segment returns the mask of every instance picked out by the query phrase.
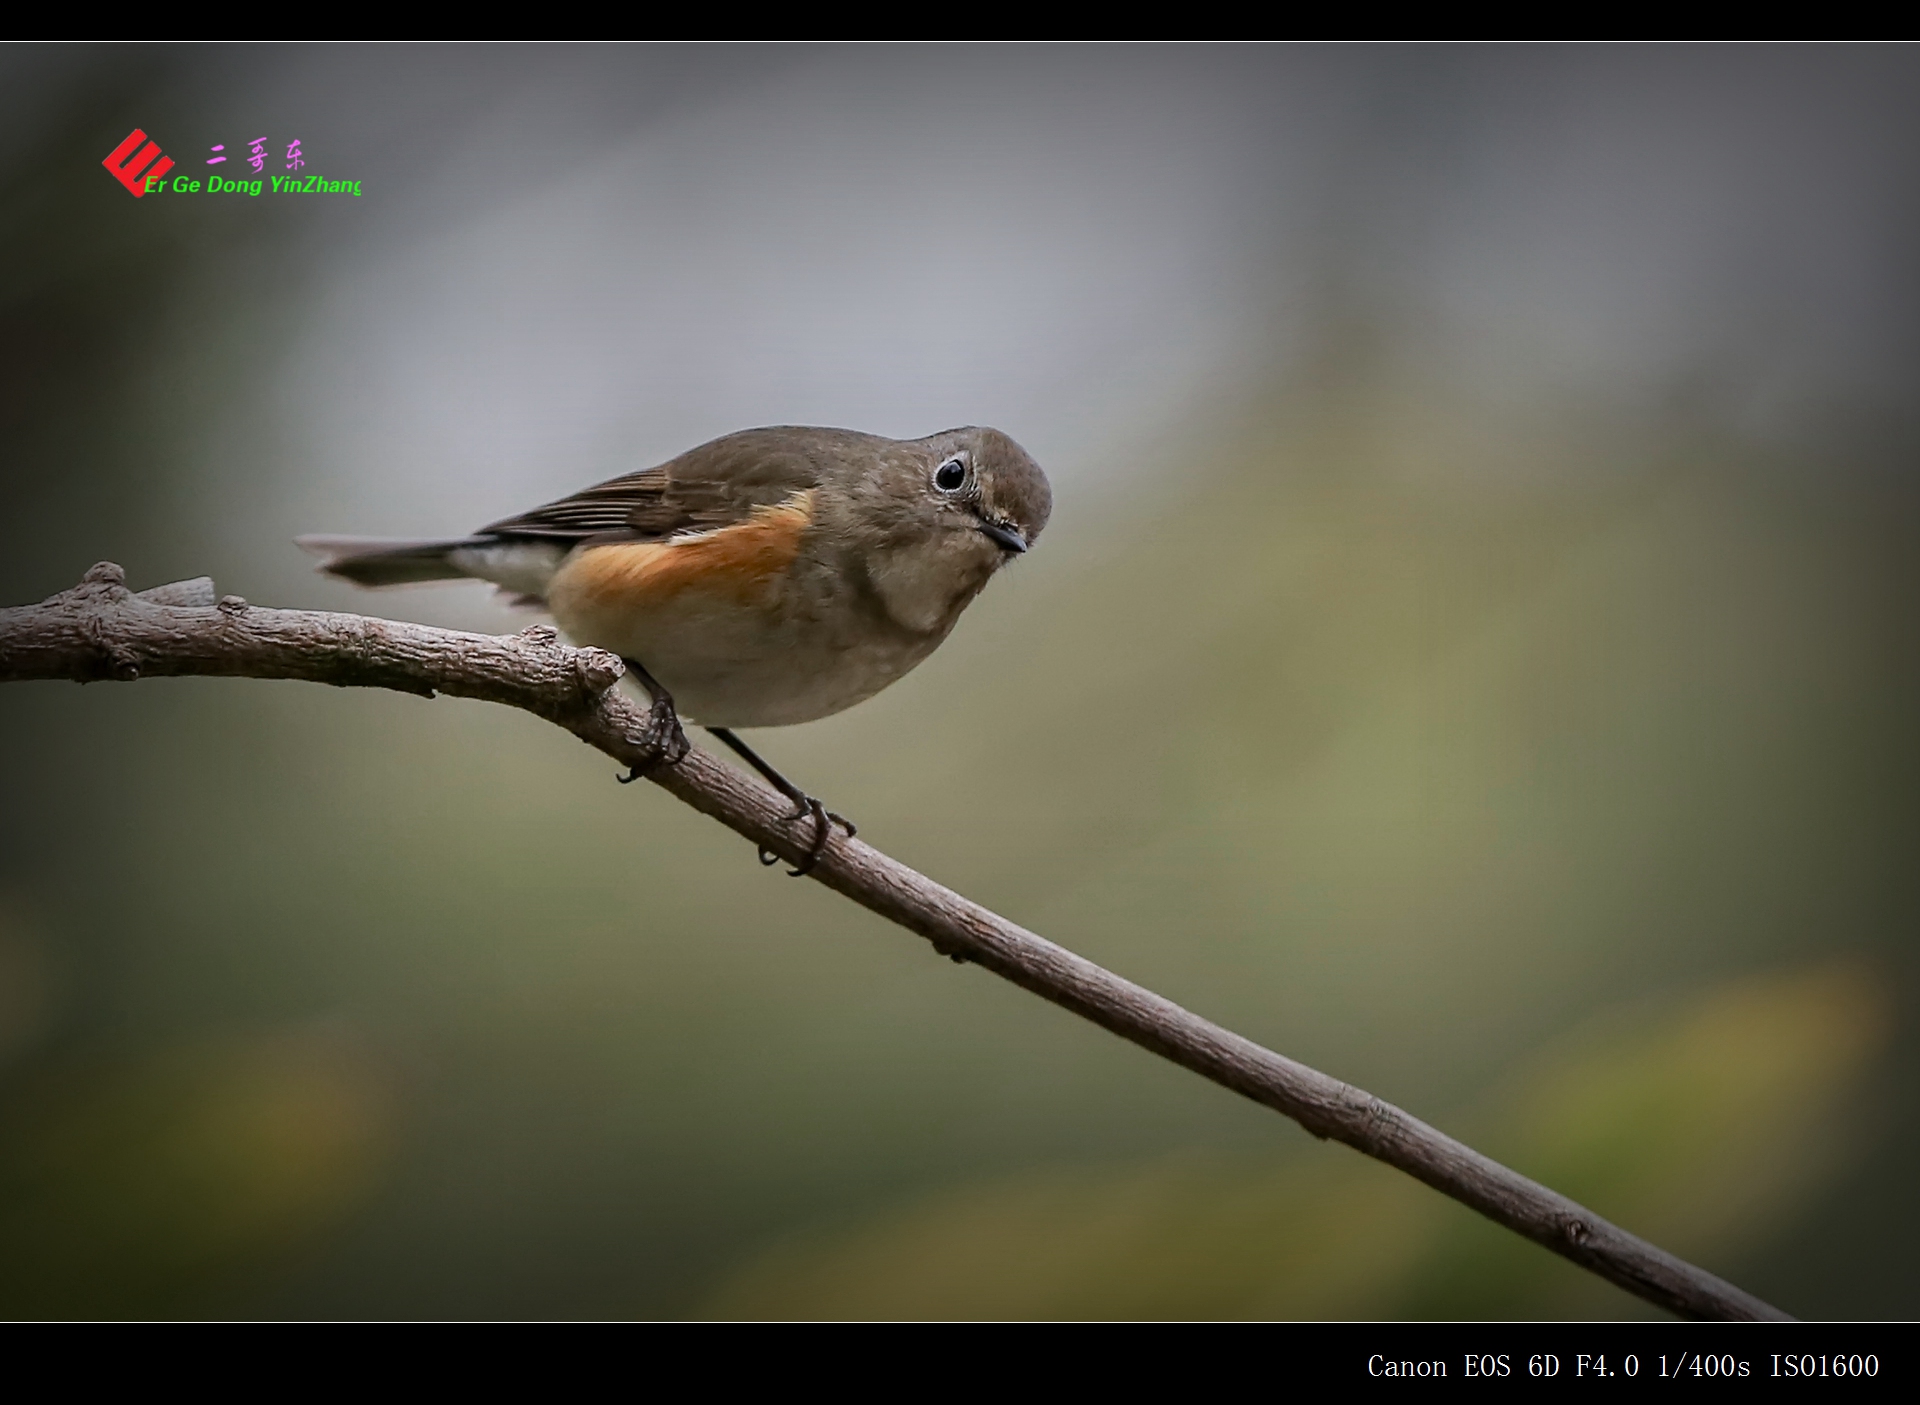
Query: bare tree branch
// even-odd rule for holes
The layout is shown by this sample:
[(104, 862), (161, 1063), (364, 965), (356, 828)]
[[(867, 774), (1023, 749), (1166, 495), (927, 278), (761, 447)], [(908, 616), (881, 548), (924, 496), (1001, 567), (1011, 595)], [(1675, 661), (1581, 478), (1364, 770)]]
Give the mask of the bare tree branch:
[[(1780, 1311), (1461, 1144), (1378, 1098), (1246, 1040), (994, 914), (837, 830), (810, 876), (858, 903), (928, 939), (937, 952), (977, 964), (1166, 1058), (1292, 1118), (1317, 1137), (1335, 1139), (1408, 1174), (1649, 1302), (1690, 1318), (1782, 1320)], [(0, 680), (61, 679), (79, 682), (187, 675), (281, 678), (477, 698), (520, 708), (560, 726), (625, 765), (647, 765), (646, 708), (614, 686), (625, 669), (612, 653), (565, 646), (550, 627), (536, 625), (514, 636), (490, 636), (346, 614), (256, 608), (233, 596), (217, 600), (206, 578), (131, 593), (118, 566), (102, 562), (75, 588), (35, 606), (0, 610)], [(790, 823), (784, 798), (696, 748), (677, 765), (650, 772), (647, 779), (760, 846), (798, 863), (812, 825)]]

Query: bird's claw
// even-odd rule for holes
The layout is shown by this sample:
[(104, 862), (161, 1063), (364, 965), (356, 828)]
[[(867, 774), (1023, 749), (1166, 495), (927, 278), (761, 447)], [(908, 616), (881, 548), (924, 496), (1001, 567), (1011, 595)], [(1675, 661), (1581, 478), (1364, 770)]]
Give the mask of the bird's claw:
[[(824, 852), (832, 827), (838, 824), (850, 839), (858, 832), (856, 826), (838, 813), (826, 810), (820, 800), (807, 796), (796, 799), (796, 807), (788, 820), (801, 820), (811, 815), (814, 821), (814, 834), (809, 850), (796, 867), (788, 871), (789, 877), (802, 877), (811, 872)], [(757, 852), (763, 866), (770, 866), (778, 861), (778, 856), (762, 845)]]
[[(843, 816), (825, 809), (820, 801), (802, 791), (770, 765), (728, 728), (709, 726), (708, 731), (743, 759), (795, 807), (784, 819), (789, 823), (811, 816), (815, 825), (812, 840), (805, 854), (788, 875), (794, 877), (805, 876), (814, 869), (825, 850), (833, 826), (838, 825), (850, 839), (857, 833), (856, 826)], [(780, 855), (763, 843), (756, 850), (762, 866), (771, 866), (780, 861)]]
[(621, 784), (629, 784), (662, 766), (678, 765), (691, 748), (671, 700), (663, 697), (655, 700), (649, 710), (648, 720), (638, 743), (646, 758), (632, 766), (627, 775), (615, 777)]

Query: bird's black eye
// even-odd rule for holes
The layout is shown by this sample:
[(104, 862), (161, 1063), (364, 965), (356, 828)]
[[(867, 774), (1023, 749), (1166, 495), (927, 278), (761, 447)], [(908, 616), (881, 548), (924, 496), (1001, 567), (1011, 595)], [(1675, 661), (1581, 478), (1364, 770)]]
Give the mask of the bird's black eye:
[(934, 483), (941, 491), (950, 492), (958, 490), (965, 481), (966, 473), (964, 461), (958, 457), (944, 461), (934, 473)]

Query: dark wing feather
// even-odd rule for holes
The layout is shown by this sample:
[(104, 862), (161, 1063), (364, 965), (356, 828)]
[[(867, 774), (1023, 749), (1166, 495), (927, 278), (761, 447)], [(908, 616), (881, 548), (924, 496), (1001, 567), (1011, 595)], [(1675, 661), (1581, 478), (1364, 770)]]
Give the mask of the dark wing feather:
[(530, 537), (569, 542), (598, 538), (609, 540), (648, 540), (724, 527), (747, 519), (756, 507), (777, 505), (794, 493), (820, 484), (825, 458), (846, 447), (839, 439), (866, 438), (837, 431), (777, 428), (743, 431), (701, 446), (668, 463), (619, 477), (482, 529), (496, 537)]
[(648, 535), (668, 535), (685, 527), (667, 506), (670, 493), (669, 464), (619, 477), (511, 518), (490, 524), (482, 531), (496, 536), (531, 537), (576, 541), (592, 536), (629, 533), (643, 520), (657, 525)]

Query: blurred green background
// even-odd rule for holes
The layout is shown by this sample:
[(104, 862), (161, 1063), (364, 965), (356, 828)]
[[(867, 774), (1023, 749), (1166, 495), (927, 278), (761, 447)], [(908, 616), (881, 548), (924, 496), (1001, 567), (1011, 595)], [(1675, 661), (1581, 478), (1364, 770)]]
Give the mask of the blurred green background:
[[(1920, 1314), (1916, 1216), (1916, 703), (1920, 58), (1874, 49), (13, 47), (0, 52), (2, 603), (39, 600), (111, 558), (140, 586), (203, 573), (250, 599), (505, 630), (527, 622), (465, 586), (369, 596), (312, 576), (297, 532), (453, 533), (752, 423), (831, 423), (909, 436), (972, 421), (1006, 428), (1054, 474), (1055, 521), (926, 666), (868, 705), (755, 743), (903, 861), (1194, 1010), (1384, 1097), (1801, 1316)], [(1652, 1310), (1429, 1192), (753, 861), (750, 847), (536, 720), (476, 704), (264, 681), (0, 688), (0, 1314), (11, 1316), (1509, 1317), (1650, 1315)], [(193, 175), (263, 132), (364, 197), (128, 197), (99, 162), (137, 124)]]

